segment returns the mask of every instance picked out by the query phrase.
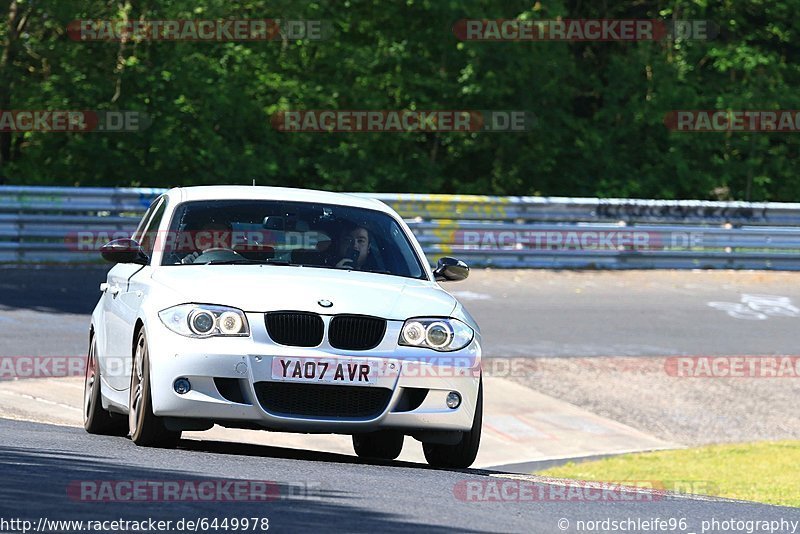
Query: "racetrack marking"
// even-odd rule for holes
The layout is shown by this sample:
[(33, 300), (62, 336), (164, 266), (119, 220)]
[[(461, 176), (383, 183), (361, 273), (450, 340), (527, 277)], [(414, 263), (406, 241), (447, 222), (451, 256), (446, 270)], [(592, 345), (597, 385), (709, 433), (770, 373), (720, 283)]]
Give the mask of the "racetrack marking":
[(4, 419), (16, 421), (21, 422), (28, 422), (42, 424), (72, 428), (83, 428), (83, 425), (75, 424), (71, 423), (61, 422), (57, 423), (29, 416), (20, 416), (13, 414), (4, 413), (0, 415), (0, 419)]
[(730, 316), (737, 319), (750, 320), (766, 320), (770, 317), (800, 317), (800, 309), (793, 305), (789, 297), (771, 295), (755, 294), (742, 294), (740, 303), (711, 301), (707, 303), (708, 306), (725, 312)]
[(450, 294), (455, 297), (459, 299), (468, 300), (490, 300), (492, 299), (491, 295), (487, 294), (463, 290), (465, 291), (451, 291)]
[(60, 407), (79, 412), (82, 412), (82, 409), (74, 406), (49, 400), (31, 395), (25, 394), (4, 390), (0, 390), (0, 393), (6, 395), (19, 397), (44, 403), (46, 404)]

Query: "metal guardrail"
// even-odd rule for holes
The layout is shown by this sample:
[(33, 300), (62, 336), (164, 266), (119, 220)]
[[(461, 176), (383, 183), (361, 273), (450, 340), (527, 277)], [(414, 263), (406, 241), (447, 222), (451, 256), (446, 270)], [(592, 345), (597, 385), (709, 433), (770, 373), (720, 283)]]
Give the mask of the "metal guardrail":
[(702, 224), (730, 222), (736, 224), (779, 226), (800, 226), (800, 203), (760, 203), (701, 201), (694, 200), (682, 201), (547, 197), (503, 197), (459, 195), (393, 194), (364, 194), (387, 202), (403, 216), (408, 218), (473, 220), (559, 222), (615, 222), (620, 221), (641, 223), (650, 222), (655, 223)]
[[(433, 263), (442, 255), (455, 255), (476, 266), (535, 268), (722, 268), (800, 270), (800, 203), (764, 203), (537, 197), (501, 197), (456, 195), (388, 194), (356, 193), (387, 202), (406, 219)], [(110, 240), (115, 232), (131, 234), (144, 211), (164, 189), (136, 188), (85, 188), (0, 186), (0, 263), (83, 262), (99, 260), (96, 252), (78, 251), (68, 238), (80, 231), (107, 232)]]

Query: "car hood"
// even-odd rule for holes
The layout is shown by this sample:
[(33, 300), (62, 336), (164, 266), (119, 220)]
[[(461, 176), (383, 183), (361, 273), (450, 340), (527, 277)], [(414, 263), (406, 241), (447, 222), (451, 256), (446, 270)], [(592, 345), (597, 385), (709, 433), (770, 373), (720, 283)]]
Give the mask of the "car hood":
[[(360, 314), (400, 320), (415, 316), (450, 316), (457, 304), (457, 300), (433, 282), (395, 276), (331, 269), (288, 266), (248, 265), (189, 265), (160, 267), (151, 277), (158, 284), (162, 284), (182, 296), (184, 302), (214, 304), (232, 306), (248, 312), (264, 312), (278, 310), (294, 310), (328, 314)], [(320, 307), (319, 300), (328, 300), (334, 304), (328, 308)]]

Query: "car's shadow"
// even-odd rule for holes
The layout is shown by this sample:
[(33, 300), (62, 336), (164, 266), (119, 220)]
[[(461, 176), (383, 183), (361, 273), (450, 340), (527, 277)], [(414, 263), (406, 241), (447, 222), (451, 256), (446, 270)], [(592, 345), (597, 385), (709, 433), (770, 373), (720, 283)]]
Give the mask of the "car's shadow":
[[(0, 463), (3, 467), (3, 483), (0, 487), (0, 517), (13, 517), (32, 521), (35, 528), (39, 519), (96, 521), (123, 520), (171, 520), (173, 524), (180, 519), (269, 518), (269, 526), (291, 532), (328, 530), (335, 526), (337, 530), (352, 532), (405, 532), (410, 531), (451, 532), (450, 528), (426, 524), (406, 514), (374, 510), (363, 497), (331, 486), (329, 481), (313, 491), (313, 496), (297, 493), (293, 482), (272, 482), (268, 500), (241, 500), (186, 498), (170, 499), (158, 498), (158, 492), (143, 492), (141, 496), (129, 491), (116, 498), (113, 490), (104, 493), (95, 488), (115, 488), (115, 484), (138, 482), (157, 487), (161, 484), (195, 485), (217, 481), (221, 484), (242, 479), (191, 474), (201, 470), (203, 465), (218, 463), (215, 457), (192, 453), (176, 459), (174, 451), (140, 448), (120, 442), (121, 438), (86, 435), (76, 429), (35, 425), (52, 443), (53, 438), (64, 447), (60, 450), (42, 448), (41, 444), (28, 442), (22, 447), (0, 446)], [(193, 443), (185, 440), (181, 444), (182, 449), (235, 455), (237, 447), (217, 442)], [(326, 461), (339, 455), (312, 454), (305, 459)], [(69, 532), (82, 529), (51, 526), (50, 531)], [(7, 426), (31, 426), (20, 422), (5, 422)], [(249, 453), (271, 447), (245, 447)], [(253, 466), (253, 476), (260, 472), (259, 466)], [(261, 533), (267, 529), (248, 529)]]
[(178, 448), (183, 450), (228, 455), (260, 457), (345, 464), (371, 465), (441, 471), (449, 471), (468, 474), (476, 476), (485, 476), (504, 473), (501, 471), (471, 468), (463, 469), (454, 469), (435, 467), (422, 463), (395, 460), (393, 461), (362, 458), (352, 455), (255, 444), (195, 439), (182, 439), (179, 443)]

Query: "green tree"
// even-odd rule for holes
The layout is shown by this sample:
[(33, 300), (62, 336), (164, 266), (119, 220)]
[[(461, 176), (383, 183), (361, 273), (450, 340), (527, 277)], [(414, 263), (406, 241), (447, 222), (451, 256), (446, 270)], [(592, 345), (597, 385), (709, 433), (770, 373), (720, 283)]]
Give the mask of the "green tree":
[[(654, 2), (596, 3), (562, 0), (544, 3), (490, 0), (323, 1), (247, 0), (243, 2), (171, 0), (1, 0), (0, 105), (1, 109), (136, 110), (151, 116), (152, 125), (138, 133), (0, 133), (0, 180), (18, 184), (130, 185), (161, 186), (220, 183), (256, 183), (342, 190), (688, 198), (730, 198), (760, 200), (797, 200), (800, 186), (792, 171), (799, 144), (796, 134), (670, 132), (663, 123), (667, 112), (682, 109), (800, 109), (794, 90), (798, 76), (795, 14), (800, 0), (738, 4), (716, 0), (679, 0), (666, 9)], [(537, 115), (536, 128), (525, 133), (283, 133), (271, 127), (270, 118), (280, 110), (327, 109), (420, 109), (526, 110)], [(711, 19), (723, 30), (714, 40), (665, 40), (657, 42), (459, 42), (450, 28), (462, 18), (559, 18)], [(177, 19), (315, 18), (330, 23), (330, 38), (320, 41), (305, 39), (268, 42), (74, 42), (66, 31), (73, 19)]]

